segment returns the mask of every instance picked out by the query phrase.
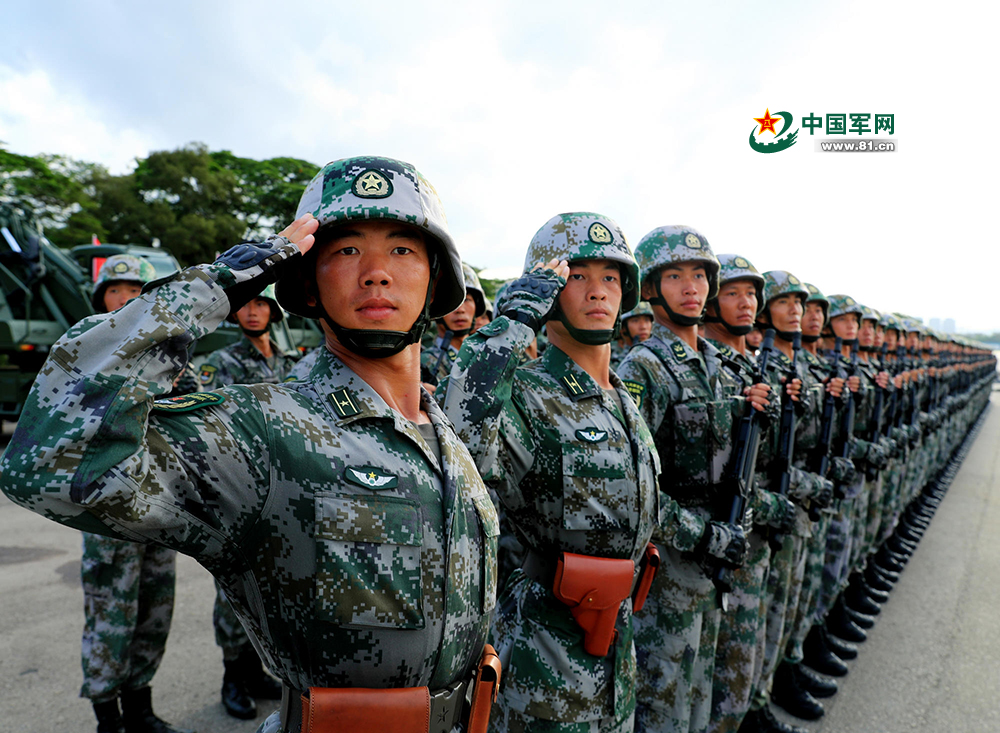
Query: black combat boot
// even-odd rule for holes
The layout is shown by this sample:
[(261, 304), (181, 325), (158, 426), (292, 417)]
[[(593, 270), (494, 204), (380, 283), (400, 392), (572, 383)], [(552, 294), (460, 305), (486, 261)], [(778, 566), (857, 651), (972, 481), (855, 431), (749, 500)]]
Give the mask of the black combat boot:
[(845, 607), (851, 619), (857, 626), (863, 630), (871, 629), (875, 623), (875, 617), (855, 610), (850, 605), (846, 605)]
[(804, 663), (818, 672), (835, 677), (847, 676), (848, 668), (841, 658), (834, 653), (828, 646), (826, 636), (821, 625), (817, 624), (813, 626), (806, 638), (803, 645), (804, 655)]
[(97, 733), (125, 733), (125, 729), (120, 710), (118, 698), (117, 697), (109, 701), (99, 703), (93, 701), (93, 707), (98, 724), (96, 729)]
[(832, 697), (838, 692), (838, 686), (835, 680), (823, 676), (813, 671), (808, 667), (803, 664), (796, 664), (793, 668), (798, 679), (799, 685), (810, 693), (815, 698), (827, 698)]
[(827, 617), (826, 626), (829, 633), (841, 639), (856, 643), (864, 642), (867, 638), (866, 633), (852, 621), (846, 610), (842, 595), (837, 600)]
[(238, 661), (242, 670), (243, 680), (247, 690), (252, 697), (267, 700), (282, 700), (282, 685), (265, 671), (261, 661), (252, 645), (248, 644), (242, 648)]
[(893, 582), (887, 577), (880, 573), (875, 562), (870, 560), (864, 572), (864, 578), (867, 585), (875, 589), (885, 592), (891, 591), (893, 587)]
[(745, 716), (739, 729), (739, 733), (810, 733), (807, 729), (790, 725), (776, 718), (767, 705), (757, 710), (750, 710)]
[(822, 635), (829, 650), (842, 660), (847, 661), (857, 658), (858, 654), (858, 649), (855, 644), (840, 639), (828, 633), (823, 628)]
[(137, 690), (123, 690), (121, 694), (121, 703), (125, 733), (195, 733), (193, 731), (176, 727), (157, 717), (152, 710), (151, 699), (151, 690), (148, 686)]
[[(868, 588), (862, 583), (856, 582), (852, 582), (845, 591), (842, 596), (842, 600), (852, 609), (871, 616), (875, 616), (879, 614), (881, 610), (880, 606), (873, 596), (875, 592), (870, 593)], [(847, 639), (851, 641), (860, 641), (856, 639)]]
[(822, 717), (825, 713), (823, 706), (804, 688), (799, 683), (799, 679), (790, 663), (783, 661), (775, 671), (771, 696), (771, 701), (796, 717), (808, 720), (816, 720)]
[(241, 667), (241, 661), (238, 657), (236, 660), (224, 661), (224, 677), (221, 692), (222, 703), (230, 716), (240, 719), (249, 720), (257, 717), (257, 707), (254, 699), (247, 687)]

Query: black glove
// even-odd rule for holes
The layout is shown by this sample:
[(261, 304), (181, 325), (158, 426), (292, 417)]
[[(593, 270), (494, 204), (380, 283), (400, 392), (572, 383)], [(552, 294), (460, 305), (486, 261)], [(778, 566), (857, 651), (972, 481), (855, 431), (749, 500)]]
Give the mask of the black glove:
[(565, 279), (558, 275), (552, 269), (538, 269), (526, 273), (509, 284), (496, 305), (497, 313), (529, 325), (537, 333), (553, 309), (559, 293), (566, 283)]
[(747, 541), (742, 527), (714, 521), (707, 524), (698, 548), (703, 555), (728, 568), (738, 568), (744, 564), (748, 550)]

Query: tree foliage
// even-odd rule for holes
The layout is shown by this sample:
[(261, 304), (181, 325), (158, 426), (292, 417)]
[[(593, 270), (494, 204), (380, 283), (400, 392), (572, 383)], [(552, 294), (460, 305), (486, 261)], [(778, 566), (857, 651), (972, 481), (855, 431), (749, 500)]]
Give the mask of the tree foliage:
[(0, 147), (0, 200), (11, 204), (26, 216), (35, 216), (52, 242), (66, 247), (89, 242), (92, 234), (107, 242), (149, 244), (158, 241), (184, 265), (211, 260), (220, 252), (245, 239), (261, 239), (292, 220), (302, 190), (319, 169), (318, 165), (286, 156), (262, 161), (239, 157), (228, 151), (210, 152), (204, 144), (192, 143), (172, 151), (157, 151), (138, 161), (133, 172), (115, 176), (99, 165), (56, 156), (22, 156)]

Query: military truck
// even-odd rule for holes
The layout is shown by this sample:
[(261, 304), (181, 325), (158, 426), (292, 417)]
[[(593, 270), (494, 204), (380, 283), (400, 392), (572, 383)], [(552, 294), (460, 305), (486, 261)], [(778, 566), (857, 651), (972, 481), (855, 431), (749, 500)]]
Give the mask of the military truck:
[[(46, 239), (34, 222), (0, 203), (0, 420), (17, 420), (31, 385), (55, 341), (73, 324), (94, 312), (91, 303), (92, 283), (105, 259), (114, 254), (128, 254), (141, 257), (153, 264), (157, 277), (165, 277), (180, 268), (176, 259), (165, 249), (132, 244), (80, 245), (68, 251), (55, 246)], [(314, 322), (292, 317), (272, 326), (272, 336), (279, 348), (288, 351), (302, 351), (320, 343), (322, 334)], [(234, 342), (242, 336), (238, 326), (226, 322), (214, 333), (199, 340), (191, 360), (198, 366), (210, 352)]]

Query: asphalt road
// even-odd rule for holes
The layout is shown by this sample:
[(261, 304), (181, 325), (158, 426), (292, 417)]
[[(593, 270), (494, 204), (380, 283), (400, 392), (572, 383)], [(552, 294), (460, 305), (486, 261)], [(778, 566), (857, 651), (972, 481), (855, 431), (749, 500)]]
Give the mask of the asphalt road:
[[(837, 696), (825, 702), (828, 712), (824, 720), (806, 726), (817, 733), (995, 733), (1000, 730), (1000, 474), (1000, 411), (996, 403), (918, 549), (853, 662)], [(81, 681), (79, 650), (82, 621), (82, 595), (79, 579), (81, 535), (16, 507), (0, 495), (0, 731), (79, 733), (96, 728), (89, 704), (77, 696)], [(210, 574), (187, 557), (178, 557), (175, 615), (165, 658), (153, 682), (154, 707), (163, 718), (203, 733), (251, 732), (262, 719), (240, 722), (226, 715), (219, 700), (222, 671), (221, 655), (213, 640), (211, 618), (214, 589)]]

